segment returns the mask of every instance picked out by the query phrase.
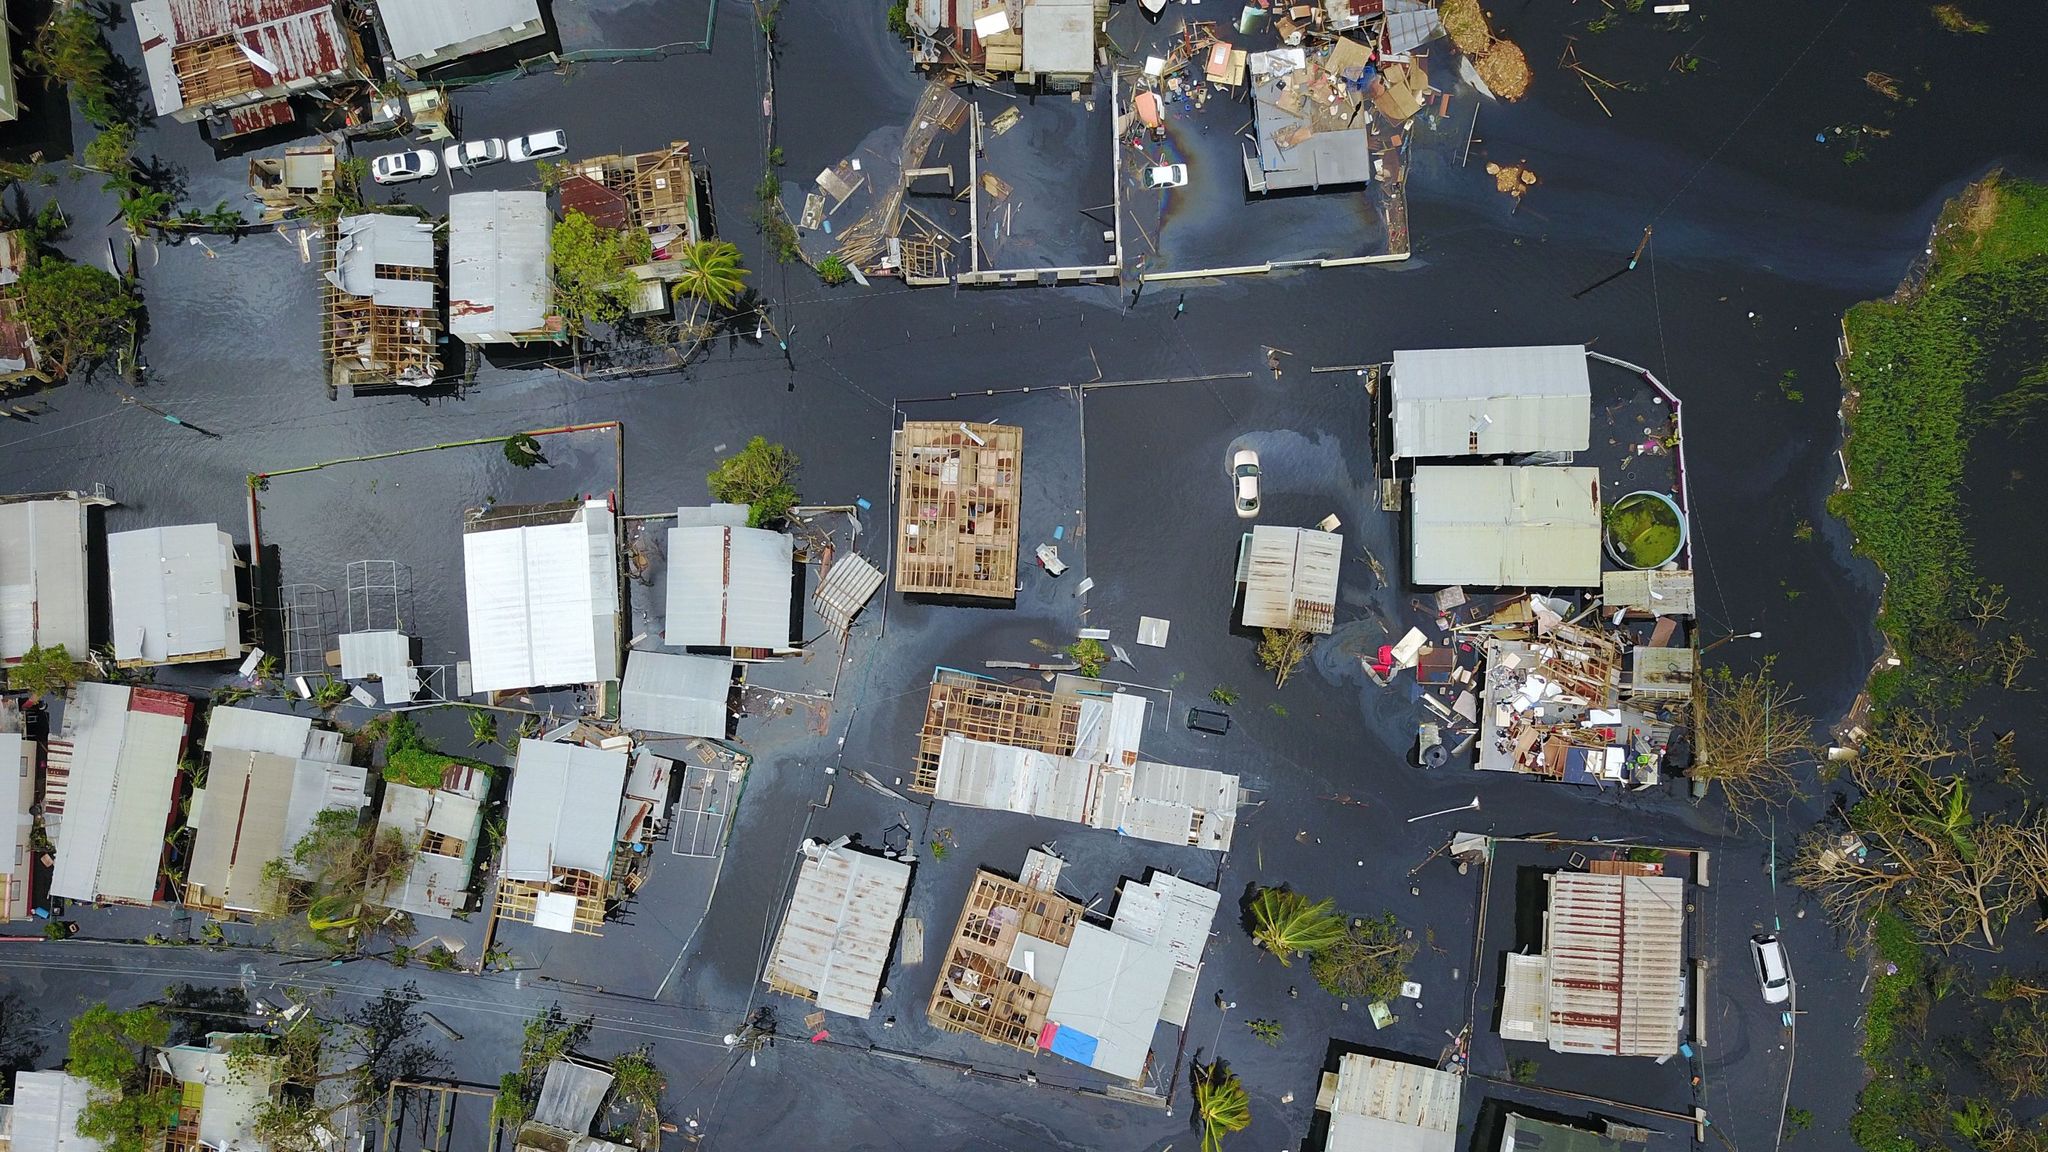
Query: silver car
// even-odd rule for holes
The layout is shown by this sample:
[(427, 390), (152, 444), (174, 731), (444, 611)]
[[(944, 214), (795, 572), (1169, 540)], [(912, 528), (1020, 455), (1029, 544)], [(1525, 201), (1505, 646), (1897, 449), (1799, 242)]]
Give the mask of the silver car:
[(479, 140), (471, 140), (448, 145), (443, 150), (443, 160), (449, 170), (478, 168), (503, 161), (506, 157), (505, 142), (497, 137)]
[(1770, 1005), (1787, 1002), (1791, 994), (1791, 978), (1782, 946), (1777, 937), (1771, 934), (1761, 934), (1751, 937), (1752, 950), (1764, 998)]

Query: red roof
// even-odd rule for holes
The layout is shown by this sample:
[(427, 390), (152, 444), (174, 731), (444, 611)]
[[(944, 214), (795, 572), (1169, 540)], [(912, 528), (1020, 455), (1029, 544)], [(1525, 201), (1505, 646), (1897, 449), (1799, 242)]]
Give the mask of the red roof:
[(129, 711), (178, 717), (189, 724), (194, 713), (194, 704), (192, 698), (179, 693), (147, 687), (136, 687), (131, 690)]
[[(331, 0), (168, 0), (176, 44), (186, 44), (232, 35), (276, 70), (268, 85), (327, 75), (353, 64), (347, 40)], [(270, 71), (259, 64), (258, 73)]]
[(600, 227), (623, 230), (631, 221), (626, 201), (619, 193), (604, 185), (578, 173), (562, 179), (559, 189), (562, 210), (565, 214), (574, 211), (587, 217)]
[(279, 97), (232, 109), (226, 114), (229, 130), (225, 135), (230, 137), (244, 135), (291, 122), (296, 118), (288, 98)]

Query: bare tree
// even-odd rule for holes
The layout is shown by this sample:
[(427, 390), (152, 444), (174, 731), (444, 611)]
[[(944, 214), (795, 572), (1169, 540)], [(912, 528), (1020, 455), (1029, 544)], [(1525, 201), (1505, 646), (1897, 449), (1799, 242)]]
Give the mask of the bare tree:
[(1276, 688), (1283, 687), (1308, 654), (1313, 644), (1314, 636), (1305, 630), (1265, 628), (1258, 649), (1258, 657), (1262, 666), (1276, 675)]
[(1705, 696), (1698, 743), (1698, 760), (1690, 771), (1694, 778), (1721, 783), (1732, 815), (1751, 824), (1761, 807), (1785, 804), (1801, 794), (1796, 769), (1814, 755), (1811, 717), (1796, 708), (1799, 699), (1772, 678), (1770, 659), (1756, 670), (1738, 677), (1723, 666), (1707, 670), (1702, 677)]

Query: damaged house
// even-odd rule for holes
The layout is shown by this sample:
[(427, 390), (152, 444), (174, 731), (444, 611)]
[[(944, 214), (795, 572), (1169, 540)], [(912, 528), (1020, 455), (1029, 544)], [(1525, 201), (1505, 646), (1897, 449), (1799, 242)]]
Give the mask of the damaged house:
[(497, 908), (500, 918), (559, 932), (599, 936), (610, 895), (628, 767), (626, 752), (521, 738), (514, 751), (515, 766), (506, 812)]
[(652, 260), (629, 268), (639, 285), (630, 313), (637, 316), (664, 313), (670, 309), (669, 289), (685, 275), (681, 257), (688, 245), (709, 238), (703, 228), (698, 174), (687, 142), (677, 140), (665, 148), (639, 153), (592, 157), (566, 165), (557, 192), (562, 212), (583, 214), (599, 227), (616, 231), (634, 229), (645, 231), (651, 243)]
[(51, 367), (20, 313), (22, 295), (21, 278), (35, 258), (33, 247), (26, 233), (16, 230), (0, 231), (0, 391), (24, 381), (46, 383), (51, 381)]
[(205, 748), (208, 764), (204, 786), (195, 791), (187, 822), (194, 832), (182, 902), (189, 908), (216, 914), (264, 912), (269, 885), (264, 873), (271, 861), (285, 861), (288, 874), (309, 879), (293, 860), (293, 850), (313, 829), (320, 814), (331, 810), (356, 815), (367, 806), (368, 769), (349, 763), (349, 748), (339, 732), (315, 726), (309, 718), (221, 705), (210, 712)]
[(432, 384), (440, 372), (439, 342), (442, 336), (436, 230), (432, 223), (397, 214), (373, 213), (341, 217), (329, 231), (324, 291), (324, 353), (331, 372), (330, 387), (340, 390), (389, 385), (417, 387)]
[(139, 39), (147, 80), (158, 116), (170, 116), (182, 122), (206, 121), (216, 139), (242, 135), (293, 122), (290, 96), (366, 80), (359, 41), (334, 0), (138, 0), (128, 9)]
[(1015, 599), (1018, 556), (1022, 429), (1012, 426), (936, 421), (906, 421), (895, 440), (898, 512), (895, 587), (901, 593), (966, 596), (1003, 600)]
[(1684, 879), (1658, 874), (1658, 866), (1620, 861), (1593, 861), (1594, 871), (1550, 873), (1543, 925), (1543, 952), (1533, 955), (1508, 953), (1499, 1032), (1504, 1040), (1543, 1043), (1555, 1052), (1664, 1058), (1677, 1053), (1682, 1031), (1683, 944), (1686, 896)]
[(877, 1001), (912, 874), (910, 863), (850, 848), (844, 841), (825, 846), (806, 840), (802, 850), (805, 858), (762, 980), (772, 991), (811, 1000), (824, 1010), (863, 1019), (868, 1018)]
[(990, 77), (1009, 76), (1021, 85), (1061, 92), (1077, 90), (1092, 79), (1097, 63), (1098, 33), (1111, 14), (1108, 0), (909, 0), (904, 15), (912, 30), (912, 56), (916, 64), (940, 73)]

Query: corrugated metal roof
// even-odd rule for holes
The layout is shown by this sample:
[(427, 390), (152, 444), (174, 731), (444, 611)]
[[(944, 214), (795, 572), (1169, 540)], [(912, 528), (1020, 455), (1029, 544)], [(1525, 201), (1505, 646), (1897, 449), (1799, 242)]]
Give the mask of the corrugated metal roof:
[(0, 661), (14, 662), (34, 647), (63, 645), (73, 657), (83, 657), (90, 646), (88, 632), (86, 533), (86, 508), (75, 496), (56, 499), (0, 503)]
[(1676, 1052), (1679, 1037), (1684, 901), (1684, 882), (1676, 877), (1592, 874), (1563, 872), (1550, 875), (1549, 909), (1545, 924), (1549, 1045), (1554, 1051), (1661, 1057)]
[(32, 871), (31, 842), (36, 815), (33, 811), (37, 790), (37, 746), (19, 732), (0, 732), (0, 790), (12, 791), (11, 800), (0, 801), (0, 920), (26, 918), (29, 914)]
[(1211, 770), (1141, 761), (1131, 773), (1127, 800), (1117, 828), (1126, 835), (1174, 845), (1190, 844), (1214, 851), (1227, 851), (1231, 845), (1238, 803), (1239, 779), (1236, 775)]
[(230, 705), (222, 705), (211, 709), (207, 721), (207, 734), (204, 747), (209, 753), (223, 749), (237, 749), (267, 753), (293, 759), (306, 755), (312, 744), (313, 721), (307, 717)]
[(1510, 953), (1506, 960), (1500, 1033), (1504, 1039), (1534, 1042), (1548, 1042), (1548, 968), (1544, 956)]
[(810, 990), (818, 1007), (849, 1016), (867, 1019), (875, 1003), (910, 880), (911, 868), (908, 863), (846, 849), (827, 849), (804, 863), (766, 970), (766, 979)]
[(1603, 572), (1602, 577), (1602, 600), (1609, 607), (1626, 607), (1659, 616), (1693, 615), (1695, 610), (1693, 572), (1686, 570), (1665, 570), (1645, 571), (1622, 570)]
[(399, 63), (413, 67), (423, 67), (528, 39), (544, 32), (536, 0), (435, 0), (429, 4), (416, 0), (380, 0), (378, 7), (390, 53)]
[(592, 683), (616, 677), (616, 555), (610, 514), (600, 505), (583, 509), (576, 521), (469, 532), (463, 539), (473, 688), (477, 693)]
[(1455, 1152), (1463, 1078), (1453, 1073), (1421, 1065), (1346, 1052), (1338, 1065), (1336, 1097), (1331, 1108), (1327, 1152)]
[[(446, 790), (432, 790), (386, 782), (378, 826), (380, 835), (387, 830), (397, 830), (415, 850), (403, 880), (382, 896), (394, 906), (417, 915), (449, 920), (466, 902), (473, 858), (483, 819), (477, 799)], [(456, 855), (438, 855), (417, 850), (428, 830), (461, 844)]]
[(379, 268), (425, 269), (430, 275), (436, 267), (435, 227), (432, 223), (392, 214), (376, 213), (342, 217), (337, 223), (334, 269), (327, 275), (330, 282), (349, 295), (369, 298), (378, 306), (430, 310), (436, 306), (436, 285), (431, 275), (422, 279), (402, 279), (379, 273)]
[(338, 638), (342, 678), (348, 680), (374, 680), (380, 684), (383, 702), (391, 706), (409, 702), (418, 695), (420, 687), (419, 674), (412, 657), (412, 638), (405, 633), (393, 630), (341, 634)]
[[(331, 0), (136, 0), (131, 9), (158, 115), (169, 115), (188, 105), (172, 58), (175, 47), (230, 36), (252, 54), (256, 85), (247, 91), (250, 98), (306, 85), (310, 81), (352, 69), (354, 53)], [(223, 100), (214, 103), (244, 103), (246, 99)]]
[(551, 217), (544, 192), (535, 191), (454, 193), (449, 199), (449, 334), (469, 342), (488, 342), (543, 328), (549, 315)]
[(791, 643), (793, 540), (785, 534), (764, 529), (721, 526), (680, 526), (669, 531), (664, 643), (675, 646), (787, 648)]
[(1174, 976), (1175, 962), (1165, 949), (1146, 945), (1084, 922), (1075, 927), (1047, 1012), (1047, 1020), (1063, 1029), (1074, 1029), (1096, 1041), (1089, 1067), (1127, 1080), (1140, 1077)]
[(1601, 581), (1601, 517), (1598, 469), (1578, 467), (1424, 466), (1417, 467), (1413, 478), (1411, 583), (1421, 586), (1467, 585), (1481, 587), (1596, 587)]
[(262, 907), (262, 874), (265, 864), (286, 854), (284, 827), (295, 779), (294, 761), (276, 755), (238, 750), (226, 750), (211, 755), (204, 797), (195, 802), (199, 812), (188, 875), (193, 892), (192, 902), (205, 906), (216, 905), (239, 911), (259, 911)]
[(154, 900), (186, 726), (184, 717), (131, 708), (135, 690), (118, 685), (84, 681), (74, 686), (63, 715), (63, 737), (71, 746), (67, 799), (50, 892), (66, 899), (89, 901), (105, 898), (145, 904)]
[(77, 1134), (77, 1120), (89, 1097), (90, 1087), (85, 1080), (61, 1071), (17, 1071), (14, 1076), (13, 1101), (10, 1116), (11, 1152), (99, 1152), (103, 1147), (100, 1141)]
[(1616, 1139), (1611, 1139), (1600, 1133), (1537, 1120), (1511, 1113), (1507, 1116), (1499, 1152), (1629, 1152), (1635, 1145)]
[(156, 664), (197, 657), (237, 658), (242, 652), (235, 579), (236, 560), (232, 538), (211, 523), (158, 527), (109, 534), (107, 545), (113, 639), (117, 661)]
[(1435, 6), (1420, 0), (1385, 0), (1384, 9), (1386, 15), (1385, 30), (1389, 51), (1398, 54), (1410, 53), (1443, 32), (1441, 20)]
[(943, 742), (934, 794), (937, 799), (982, 808), (1001, 810), (1078, 823), (1090, 823), (1096, 764), (1076, 758), (970, 739), (950, 733)]
[(1241, 623), (1249, 627), (1294, 628), (1321, 635), (1332, 632), (1342, 550), (1342, 535), (1310, 529), (1258, 525), (1247, 535), (1238, 576), (1246, 588)]
[(1022, 50), (1023, 70), (1028, 72), (1066, 75), (1091, 74), (1095, 67), (1094, 0), (1024, 0), (1022, 15), (1023, 46)]
[(533, 1115), (534, 1121), (577, 1134), (586, 1134), (590, 1131), (600, 1105), (613, 1084), (614, 1077), (611, 1071), (559, 1058), (548, 1065)]
[(731, 659), (636, 650), (629, 654), (621, 693), (620, 724), (630, 730), (674, 735), (724, 737), (727, 728), (728, 702), (732, 686), (734, 663)]
[(1587, 359), (1582, 345), (1396, 351), (1392, 367), (1393, 455), (1397, 457), (1500, 455), (1554, 451), (1585, 451), (1590, 443), (1590, 389)]
[(1163, 949), (1175, 963), (1175, 973), (1159, 1015), (1164, 1021), (1184, 1027), (1189, 1012), (1204, 950), (1221, 900), (1220, 892), (1166, 873), (1155, 873), (1144, 886), (1126, 880), (1121, 887), (1110, 931), (1149, 948)]
[(615, 844), (616, 821), (628, 766), (626, 752), (601, 750), (563, 742), (551, 743), (522, 738), (517, 746), (504, 835), (504, 875), (510, 879), (549, 883), (557, 870), (573, 869), (608, 878)]
[(858, 553), (850, 553), (836, 559), (830, 566), (813, 595), (820, 614), (830, 626), (843, 634), (849, 629), (852, 621), (880, 587), (884, 578), (880, 570)]

